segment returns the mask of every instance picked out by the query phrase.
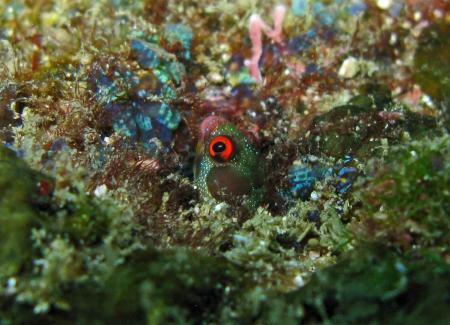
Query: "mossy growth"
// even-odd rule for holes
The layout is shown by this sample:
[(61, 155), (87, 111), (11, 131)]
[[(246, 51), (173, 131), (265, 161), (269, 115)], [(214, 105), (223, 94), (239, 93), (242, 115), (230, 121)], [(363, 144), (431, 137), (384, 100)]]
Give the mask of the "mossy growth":
[(91, 196), (82, 188), (81, 183), (69, 178), (75, 175), (72, 170), (69, 174), (70, 166), (65, 166), (65, 171), (59, 169), (60, 174), (53, 178), (31, 170), (22, 159), (16, 156), (15, 152), (5, 148), (0, 148), (0, 221), (2, 225), (0, 229), (0, 239), (2, 247), (0, 254), (0, 279), (5, 285), (1, 290), (10, 300), (12, 296), (18, 302), (31, 304), (36, 312), (45, 312), (54, 306), (63, 309), (69, 308), (67, 299), (60, 295), (64, 287), (82, 280), (86, 277), (86, 272), (93, 271), (97, 266), (95, 260), (113, 246), (116, 255), (120, 255), (121, 247), (133, 248), (133, 243), (130, 239), (128, 227), (121, 225), (122, 233), (117, 232), (115, 228), (130, 216), (126, 211), (119, 209), (106, 199), (101, 200)]
[(397, 147), (393, 147), (385, 162), (381, 164), (379, 160), (372, 160), (368, 166), (368, 174), (372, 175), (360, 183), (360, 190), (356, 195), (361, 196), (363, 207), (359, 212), (361, 219), (357, 228), (364, 233), (363, 237), (376, 241), (383, 241), (406, 248), (434, 247), (442, 252), (448, 253), (450, 224), (449, 214), (450, 208), (450, 137), (446, 135), (433, 139), (425, 139), (421, 141), (416, 141)]
[(0, 280), (2, 284), (0, 295), (0, 322), (14, 324), (36, 322), (55, 323), (88, 322), (101, 323), (120, 320), (156, 324), (171, 322), (182, 323), (213, 319), (220, 314), (220, 308), (232, 305), (236, 288), (245, 288), (245, 278), (237, 268), (223, 258), (209, 257), (182, 249), (159, 251), (151, 247), (145, 248), (131, 236), (135, 230), (126, 209), (116, 205), (106, 198), (97, 198), (82, 191), (77, 179), (67, 180), (68, 175), (77, 175), (73, 170), (69, 173), (58, 174), (52, 179), (32, 170), (11, 150), (2, 148), (0, 159), (0, 186), (2, 197), (0, 205), (2, 227), (1, 231)]
[(450, 23), (442, 21), (431, 25), (424, 30), (419, 41), (419, 46), (416, 52), (414, 60), (415, 71), (414, 76), (415, 80), (427, 94), (431, 95), (438, 103), (442, 103), (442, 107), (444, 112), (450, 108), (450, 64), (448, 58), (448, 54), (450, 50)]
[[(1, 201), (0, 209), (9, 220), (7, 232), (2, 232), (0, 319), (1, 324), (34, 323), (55, 324), (125, 322), (159, 324), (234, 323), (293, 324), (302, 321), (308, 323), (397, 322), (407, 320), (414, 322), (429, 321), (444, 322), (447, 317), (450, 267), (441, 255), (428, 250), (402, 254), (396, 253), (387, 246), (361, 244), (355, 252), (344, 252), (336, 265), (317, 271), (306, 285), (297, 283), (302, 288), (286, 293), (266, 288), (258, 284), (258, 251), (247, 247), (247, 255), (240, 255), (249, 266), (236, 265), (239, 247), (234, 248), (236, 256), (215, 257), (181, 248), (161, 250), (130, 243), (132, 228), (118, 221), (123, 219), (124, 211), (105, 199), (101, 201), (88, 195), (80, 203), (72, 205), (73, 214), (58, 215), (58, 211), (69, 209), (64, 205), (55, 205), (58, 195), (51, 193), (41, 204), (37, 198), (48, 192), (35, 192), (35, 180), (50, 179), (29, 169), (12, 151), (1, 149), (2, 179), (5, 200)], [(262, 210), (235, 235), (237, 240), (260, 245), (265, 239), (273, 252), (291, 246), (289, 238), (295, 238), (301, 246), (312, 225), (304, 222), (298, 212), (307, 210), (305, 205), (291, 211), (291, 217), (298, 220), (296, 228), (303, 229), (303, 239), (297, 236), (286, 218), (275, 218)], [(57, 223), (58, 218), (64, 219), (83, 211), (83, 201), (95, 208), (96, 219), (116, 220), (104, 225), (102, 241), (83, 241), (85, 234), (76, 237), (65, 229), (71, 228), (69, 223)], [(321, 227), (320, 231), (338, 232), (336, 238), (344, 238), (335, 227)], [(18, 246), (21, 254), (19, 259), (11, 259), (11, 252), (17, 252)], [(12, 210), (11, 205), (21, 201), (21, 209)], [(255, 240), (243, 238), (256, 231)], [(441, 148), (442, 143), (435, 142), (433, 148)], [(262, 254), (267, 257), (267, 251), (263, 246)], [(5, 268), (13, 260), (13, 267)]]
[[(221, 78), (227, 75), (230, 56), (242, 61), (252, 55), (247, 18), (257, 11), (270, 26), (273, 1), (221, 1), (160, 1), (0, 1), (0, 53), (5, 54), (0, 69), (0, 138), (23, 154), (36, 173), (11, 151), (0, 149), (0, 324), (60, 323), (187, 323), (256, 324), (339, 323), (449, 323), (448, 316), (448, 204), (448, 136), (436, 139), (438, 119), (424, 115), (428, 109), (410, 111), (398, 102), (397, 91), (411, 89), (414, 81), (442, 107), (446, 108), (448, 89), (446, 24), (438, 23), (439, 8), (422, 35), (415, 57), (415, 68), (409, 69), (414, 52), (417, 28), (405, 29), (410, 12), (422, 12), (408, 1), (399, 17), (369, 5), (356, 31), (350, 26), (361, 18), (342, 19), (334, 32), (320, 31), (304, 38), (314, 16), (306, 15), (307, 24), (298, 24), (289, 12), (282, 30), (287, 45), (297, 42), (294, 62), (273, 47), (274, 61), (261, 59), (265, 84), (251, 89), (251, 100), (265, 105), (237, 105), (233, 113), (247, 125), (262, 122), (263, 145), (282, 148), (264, 156), (271, 163), (269, 181), (283, 179), (292, 160), (311, 153), (333, 164), (352, 152), (362, 172), (368, 158), (378, 157), (359, 177), (361, 185), (339, 197), (331, 180), (316, 181), (314, 200), (304, 202), (290, 196), (278, 215), (264, 206), (241, 219), (232, 206), (210, 202), (200, 203), (189, 175), (180, 173), (180, 165), (190, 169), (188, 158), (193, 149), (188, 130), (196, 129), (204, 114), (225, 112), (228, 102), (209, 108), (207, 104), (231, 87)], [(157, 144), (154, 157), (120, 135), (93, 84), (106, 91), (124, 110), (149, 100), (167, 99), (182, 116), (169, 109), (157, 111), (172, 131), (180, 122), (170, 145)], [(170, 65), (155, 79), (155, 67), (145, 67), (133, 51), (133, 39), (155, 44), (158, 53), (175, 54), (187, 71), (181, 81), (181, 64)], [(368, 79), (364, 72), (349, 80), (339, 80), (335, 72), (347, 53), (370, 63), (379, 70)], [(353, 100), (318, 117), (329, 95), (342, 103), (362, 84), (376, 79), (384, 84), (364, 86)], [(162, 98), (157, 89), (173, 71), (175, 83)], [(282, 73), (298, 62), (307, 66), (304, 75)], [(183, 25), (183, 39), (169, 37)], [(289, 112), (301, 99), (302, 112)], [(105, 74), (95, 75), (95, 66), (105, 68)], [(283, 142), (287, 134), (293, 134), (291, 144)], [(428, 16), (422, 13), (418, 28)], [(267, 95), (279, 104), (270, 105)], [(289, 151), (293, 156), (276, 158)], [(144, 45), (145, 54), (155, 54)], [(264, 48), (271, 42), (264, 36)], [(120, 76), (128, 72), (129, 81)], [(411, 139), (423, 141), (403, 144)], [(371, 245), (382, 241), (386, 246)]]
[(382, 245), (362, 246), (357, 250), (345, 255), (339, 263), (327, 269), (317, 272), (309, 283), (303, 288), (285, 295), (266, 299), (262, 304), (260, 318), (265, 320), (266, 324), (296, 324), (300, 321), (309, 324), (335, 324), (368, 323), (379, 324), (388, 323), (392, 324), (403, 323), (420, 324), (429, 322), (443, 324), (450, 320), (450, 315), (448, 311), (448, 293), (450, 289), (450, 267), (446, 261), (432, 254), (425, 255), (419, 258), (396, 253)]
[(307, 149), (309, 153), (329, 155), (338, 159), (349, 153), (361, 158), (367, 159), (374, 156), (379, 156), (381, 152), (382, 141), (387, 141), (391, 144), (399, 144), (405, 136), (417, 139), (427, 135), (441, 133), (436, 118), (412, 111), (407, 107), (397, 102), (392, 98), (390, 90), (380, 84), (370, 83), (361, 87), (358, 95), (350, 99), (346, 105), (334, 107), (329, 112), (315, 117), (309, 129), (310, 135), (307, 144)]
[(321, 269), (334, 263), (339, 255), (352, 248), (352, 237), (343, 219), (351, 210), (347, 208), (339, 214), (336, 207), (337, 195), (331, 185), (321, 183), (322, 187), (328, 186), (325, 190), (323, 201), (315, 202), (298, 200), (282, 215), (277, 215), (262, 207), (258, 208), (253, 214), (244, 218), (238, 218), (234, 208), (224, 203), (202, 203), (189, 210), (184, 211), (172, 225), (173, 232), (163, 239), (168, 247), (181, 243), (185, 243), (197, 249), (206, 249), (210, 255), (222, 255), (230, 262), (241, 267), (252, 279), (255, 284), (264, 288), (271, 288), (282, 291), (291, 290), (307, 280), (313, 271)]
[(41, 221), (37, 216), (39, 209), (39, 201), (41, 201), (38, 195), (40, 181), (45, 182), (47, 181), (44, 176), (30, 171), (25, 162), (17, 158), (12, 150), (2, 147), (0, 150), (0, 222), (2, 226), (0, 228), (0, 244), (3, 248), (0, 251), (0, 274), (4, 276), (11, 276), (15, 274), (25, 267), (26, 263), (30, 269), (30, 258), (32, 254), (32, 243), (29, 231), (33, 226), (37, 226)]
[[(222, 258), (207, 257), (200, 254), (181, 249), (160, 251), (149, 248), (132, 253), (120, 266), (113, 269), (100, 285), (95, 283), (84, 285), (70, 295), (74, 308), (70, 315), (81, 315), (87, 321), (91, 320), (92, 307), (90, 301), (103, 301), (99, 306), (98, 320), (107, 321), (131, 321), (152, 324), (176, 323), (178, 324), (208, 322), (215, 322), (222, 309), (233, 307), (238, 291), (245, 290), (246, 277), (241, 274), (238, 269)], [(83, 300), (87, 293), (90, 300)]]

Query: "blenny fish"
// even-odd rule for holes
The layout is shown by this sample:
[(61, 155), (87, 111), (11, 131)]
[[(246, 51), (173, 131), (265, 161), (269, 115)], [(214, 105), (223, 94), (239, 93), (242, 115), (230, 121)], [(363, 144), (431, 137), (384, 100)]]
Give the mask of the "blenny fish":
[(249, 211), (254, 211), (261, 203), (265, 197), (264, 178), (265, 168), (255, 141), (251, 136), (234, 124), (222, 117), (216, 116), (209, 116), (201, 123), (199, 139), (196, 150), (196, 157), (194, 167), (195, 182), (202, 198), (215, 200), (219, 202), (224, 202), (237, 207), (243, 207)]

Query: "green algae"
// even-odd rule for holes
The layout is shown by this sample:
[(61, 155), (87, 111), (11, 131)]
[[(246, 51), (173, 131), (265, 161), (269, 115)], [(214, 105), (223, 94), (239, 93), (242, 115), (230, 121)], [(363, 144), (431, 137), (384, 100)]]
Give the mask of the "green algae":
[(450, 209), (449, 201), (450, 169), (450, 139), (448, 135), (432, 140), (418, 141), (394, 148), (386, 158), (387, 162), (380, 166), (379, 162), (372, 161), (368, 168), (372, 170), (373, 176), (366, 178), (362, 183), (369, 186), (357, 194), (362, 196), (363, 205), (361, 222), (364, 236), (369, 239), (386, 241), (399, 247), (408, 248), (417, 246), (423, 248), (432, 247), (443, 254), (447, 252), (450, 243), (447, 234), (450, 229), (449, 213)]
[[(207, 247), (211, 251), (204, 255), (180, 248), (158, 250), (137, 242), (131, 232), (139, 227), (130, 218), (127, 225), (121, 222), (112, 224), (112, 220), (123, 220), (123, 209), (117, 209), (112, 202), (97, 199), (84, 193), (81, 173), (75, 172), (64, 160), (55, 166), (57, 192), (46, 199), (40, 209), (31, 199), (29, 217), (41, 223), (33, 228), (28, 224), (23, 228), (21, 241), (10, 232), (3, 238), (14, 240), (23, 255), (13, 272), (2, 274), (2, 281), (7, 282), (1, 304), (4, 322), (31, 321), (56, 322), (88, 321), (101, 323), (116, 320), (158, 323), (194, 323), (202, 321), (230, 323), (259, 321), (265, 323), (309, 321), (320, 322), (356, 322), (370, 319), (382, 321), (400, 319), (410, 312), (416, 320), (427, 316), (426, 307), (438, 321), (446, 317), (442, 296), (446, 285), (445, 261), (446, 236), (442, 230), (449, 226), (446, 211), (448, 171), (448, 136), (434, 140), (430, 146), (429, 140), (390, 148), (391, 154), (376, 177), (363, 179), (375, 188), (388, 179), (396, 178), (399, 194), (372, 196), (377, 190), (358, 191), (353, 195), (364, 202), (363, 206), (356, 209), (357, 220), (367, 221), (364, 216), (378, 218), (379, 205), (370, 200), (382, 198), (387, 221), (374, 229), (379, 233), (367, 235), (344, 222), (356, 212), (348, 209), (343, 217), (337, 213), (333, 196), (327, 199), (325, 210), (320, 213), (320, 224), (308, 218), (308, 211), (320, 209), (320, 203), (299, 201), (285, 216), (275, 216), (261, 208), (242, 224), (228, 215), (226, 207), (202, 206), (193, 221), (188, 219), (177, 226), (179, 232), (194, 233), (197, 247)], [(29, 189), (19, 196), (28, 200), (36, 191), (36, 175), (12, 151), (4, 150), (3, 163), (9, 167), (2, 176), (17, 184), (17, 190)], [(422, 250), (409, 252), (411, 244), (406, 246), (406, 255), (399, 257), (388, 248), (359, 247), (357, 254), (348, 252), (368, 239), (385, 241), (405, 248), (399, 226), (404, 226), (403, 232), (410, 232), (411, 223), (407, 220), (415, 221), (415, 242)], [(397, 265), (405, 265), (409, 271), (399, 278)], [(418, 286), (421, 292), (417, 300), (411, 301), (411, 296)], [(434, 213), (428, 214), (428, 202), (436, 202)], [(434, 254), (434, 259), (424, 261), (418, 255)], [(416, 183), (426, 181), (428, 185), (417, 191)], [(33, 259), (46, 267), (29, 267)], [(425, 199), (421, 210), (416, 210), (418, 199)], [(13, 215), (9, 222), (20, 225), (20, 219)], [(96, 303), (96, 315), (92, 314), (92, 303), (102, 301), (100, 306)], [(368, 295), (374, 283), (378, 283), (378, 290)], [(60, 219), (57, 225), (50, 221), (56, 216)], [(8, 197), (5, 202), (15, 202), (16, 197)], [(404, 166), (395, 163), (401, 158)], [(416, 263), (408, 254), (415, 254)], [(304, 286), (290, 293), (281, 293)], [(211, 257), (211, 253), (224, 257)], [(375, 159), (373, 166), (380, 166)], [(26, 179), (28, 186), (21, 185)], [(429, 296), (433, 304), (427, 303)]]
[(5, 148), (1, 148), (0, 155), (0, 192), (1, 196), (0, 215), (2, 225), (1, 230), (1, 244), (3, 248), (0, 255), (1, 265), (0, 269), (3, 276), (11, 276), (23, 268), (26, 264), (30, 267), (30, 260), (32, 252), (32, 244), (29, 232), (30, 228), (39, 223), (39, 221), (36, 217), (38, 184), (39, 178), (43, 179), (43, 177), (30, 172), (28, 168), (24, 162), (17, 159), (14, 152)]
[[(10, 150), (2, 149), (1, 163), (2, 199), (0, 206), (2, 214), (2, 248), (0, 276), (2, 282), (8, 282), (7, 288), (2, 288), (1, 308), (1, 322), (34, 321), (67, 322), (71, 319), (77, 322), (88, 321), (100, 322), (119, 319), (162, 323), (168, 321), (192, 321), (211, 318), (233, 293), (227, 287), (242, 280), (233, 266), (227, 264), (226, 260), (206, 257), (180, 249), (161, 253), (153, 249), (133, 249), (128, 225), (120, 223), (118, 213), (127, 213), (104, 200), (99, 206), (95, 198), (79, 193), (73, 196), (64, 189), (56, 189), (57, 193), (49, 195), (45, 206), (40, 203), (40, 194), (36, 192), (36, 180), (45, 177), (33, 171)], [(97, 317), (92, 316), (92, 303), (102, 301), (100, 305), (96, 303)], [(61, 311), (57, 314), (46, 316), (46, 312), (55, 308)], [(97, 229), (101, 229), (101, 238), (97, 237)], [(64, 203), (55, 204), (64, 196)], [(19, 204), (20, 209), (13, 209), (14, 204)], [(115, 223), (102, 221), (114, 219)], [(93, 227), (86, 220), (91, 220)], [(10, 303), (15, 307), (9, 309)]]
[(278, 319), (287, 324), (294, 324), (300, 321), (307, 323), (354, 323), (371, 322), (375, 324), (409, 322), (418, 324), (430, 321), (444, 323), (449, 320), (447, 296), (450, 285), (448, 278), (450, 269), (447, 263), (431, 254), (420, 258), (413, 258), (395, 253), (383, 246), (364, 246), (342, 258), (338, 264), (315, 274), (310, 282), (303, 289), (267, 301), (262, 309), (265, 320), (270, 320), (276, 310), (276, 316), (271, 323), (276, 324)]
[(411, 111), (409, 108), (394, 101), (388, 89), (376, 84), (367, 84), (360, 90), (360, 94), (350, 99), (346, 105), (335, 107), (328, 112), (315, 118), (309, 130), (308, 151), (318, 155), (325, 153), (336, 158), (340, 158), (349, 153), (361, 158), (368, 158), (379, 155), (382, 141), (387, 141), (391, 144), (401, 143), (406, 133), (410, 138), (419, 138), (430, 135), (432, 133), (437, 134), (441, 132), (438, 121), (435, 117), (429, 116)]
[[(94, 268), (96, 255), (113, 245), (117, 255), (124, 240), (132, 250), (133, 245), (127, 238), (127, 233), (117, 234), (112, 227), (120, 223), (128, 215), (122, 210), (123, 216), (119, 216), (119, 211), (109, 205), (101, 205), (72, 182), (70, 187), (61, 187), (65, 182), (64, 176), (58, 176), (56, 180), (33, 171), (11, 151), (2, 147), (1, 156), (1, 178), (2, 199), (0, 207), (2, 214), (2, 232), (1, 277), (2, 281), (14, 283), (8, 290), (16, 297), (17, 301), (34, 305), (35, 312), (45, 312), (54, 306), (63, 309), (68, 308), (66, 298), (62, 297), (62, 288), (73, 282), (82, 281), (90, 265)], [(122, 225), (122, 231), (128, 228)]]
[[(365, 321), (386, 322), (434, 320), (441, 321), (448, 318), (449, 266), (440, 254), (432, 251), (398, 253), (383, 245), (358, 245), (357, 250), (343, 254), (336, 265), (317, 271), (303, 288), (287, 293), (282, 293), (259, 286), (254, 276), (262, 268), (251, 264), (265, 261), (257, 257), (259, 252), (247, 247), (248, 256), (244, 256), (240, 267), (237, 256), (213, 257), (183, 249), (156, 250), (150, 247), (121, 250), (111, 239), (113, 229), (106, 227), (103, 232), (110, 238), (100, 243), (86, 242), (75, 242), (69, 237), (64, 238), (67, 225), (52, 230), (51, 223), (40, 229), (40, 224), (55, 216), (47, 208), (40, 212), (33, 203), (28, 201), (35, 189), (34, 177), (43, 177), (30, 169), (10, 151), (2, 150), (2, 168), (9, 173), (1, 175), (2, 180), (11, 175), (23, 194), (16, 197), (19, 188), (7, 193), (7, 199), (26, 200), (28, 211), (21, 210), (9, 215), (10, 223), (21, 226), (23, 237), (17, 237), (19, 231), (4, 234), (6, 240), (13, 238), (20, 247), (21, 258), (16, 261), (15, 268), (1, 268), (1, 280), (9, 282), (0, 300), (2, 323), (37, 322), (70, 324), (84, 322), (97, 323), (126, 321), (157, 324), (170, 323), (245, 323), (256, 322), (266, 324), (308, 322), (360, 322)], [(302, 239), (292, 233), (292, 224), (282, 218), (274, 218), (260, 210), (260, 216), (253, 219), (234, 237), (241, 242), (257, 229), (260, 246), (263, 239), (272, 241), (270, 251), (277, 252), (285, 245), (276, 234), (287, 233), (301, 242)], [(107, 208), (107, 203), (103, 200), (103, 209), (97, 211), (97, 217), (111, 217), (116, 211)], [(41, 270), (24, 267), (31, 258), (46, 266)], [(296, 218), (303, 232), (310, 226), (293, 213), (291, 218)], [(34, 219), (39, 222), (33, 227), (28, 224), (24, 226), (21, 219)], [(2, 212), (7, 211), (9, 202), (16, 202), (8, 200), (1, 203)], [(45, 232), (52, 232), (54, 240), (46, 240)], [(2, 256), (2, 264), (12, 261), (9, 256)], [(278, 252), (276, 264), (283, 263)], [(21, 178), (28, 181), (29, 186), (23, 186)], [(267, 276), (274, 277), (275, 268)], [(96, 207), (93, 198), (87, 201)], [(127, 230), (127, 226), (123, 225), (117, 229)], [(11, 252), (7, 246), (2, 252)], [(275, 242), (281, 243), (279, 247), (273, 246)], [(263, 256), (268, 253), (260, 249)], [(95, 304), (95, 314), (91, 308)], [(45, 312), (49, 307), (53, 312)]]
[(449, 22), (439, 22), (426, 28), (422, 34), (419, 41), (419, 46), (414, 59), (414, 65), (416, 69), (414, 75), (415, 81), (421, 86), (423, 90), (439, 103), (448, 124), (449, 118), (448, 112), (450, 109), (450, 65), (448, 59), (448, 53), (450, 49), (449, 33), (450, 27)]

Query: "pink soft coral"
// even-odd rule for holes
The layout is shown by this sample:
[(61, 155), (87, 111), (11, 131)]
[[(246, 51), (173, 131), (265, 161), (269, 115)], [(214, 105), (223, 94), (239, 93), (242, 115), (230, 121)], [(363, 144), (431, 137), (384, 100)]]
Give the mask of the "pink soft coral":
[(262, 78), (258, 63), (262, 54), (262, 32), (264, 32), (272, 41), (281, 45), (283, 44), (282, 33), (282, 25), (286, 11), (286, 7), (283, 5), (278, 5), (274, 8), (273, 17), (274, 25), (273, 29), (266, 24), (258, 14), (252, 14), (249, 21), (249, 33), (252, 44), (252, 55), (251, 59), (244, 62), (249, 69), (251, 75), (257, 82), (262, 83)]

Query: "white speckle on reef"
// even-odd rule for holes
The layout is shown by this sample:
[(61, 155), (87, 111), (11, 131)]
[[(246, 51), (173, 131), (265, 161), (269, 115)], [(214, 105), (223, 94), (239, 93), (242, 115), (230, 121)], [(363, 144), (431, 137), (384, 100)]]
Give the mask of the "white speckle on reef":
[(297, 287), (299, 287), (299, 288), (304, 286), (305, 282), (303, 278), (299, 273), (294, 279), (294, 282)]
[(0, 55), (2, 59), (4, 65), (7, 69), (9, 73), (14, 73), (15, 69), (14, 65), (15, 59), (14, 51), (11, 44), (6, 40), (1, 40), (0, 43)]
[(104, 140), (105, 144), (109, 145), (113, 142), (111, 142), (111, 138), (109, 137), (105, 137)]
[(310, 196), (312, 201), (317, 201), (320, 197), (320, 196), (316, 191), (312, 191)]
[(251, 240), (247, 237), (239, 234), (235, 234), (233, 237), (233, 238), (237, 243), (248, 244), (250, 241)]
[(309, 254), (309, 258), (314, 261), (315, 260), (316, 260), (320, 257), (320, 253), (315, 251), (310, 251)]
[(37, 314), (41, 314), (45, 313), (49, 310), (49, 306), (50, 307), (48, 302), (42, 302), (38, 304), (33, 308), (33, 312)]
[(422, 15), (421, 12), (417, 11), (415, 12), (413, 17), (416, 22), (420, 21), (422, 19)]
[(195, 85), (199, 90), (203, 90), (207, 85), (208, 81), (204, 76), (201, 76), (197, 81), (196, 79)]
[(436, 9), (433, 11), (433, 15), (437, 18), (439, 19), (443, 17), (444, 15), (443, 11), (439, 10), (440, 9)]
[(16, 288), (17, 290), (16, 284), (17, 286), (17, 282), (16, 278), (12, 277), (7, 280), (7, 284), (6, 293), (11, 295), (15, 293), (16, 293)]
[(397, 43), (398, 39), (397, 34), (393, 33), (392, 33), (390, 37), (389, 44), (391, 45), (395, 45)]
[(347, 57), (349, 58), (345, 59), (340, 68), (338, 72), (338, 74), (340, 77), (349, 79), (355, 77), (358, 73), (360, 70), (359, 64), (357, 59), (353, 57)]
[(221, 58), (223, 62), (227, 62), (231, 59), (231, 55), (228, 53), (223, 53), (221, 57)]
[(208, 74), (208, 78), (212, 83), (219, 84), (223, 82), (224, 78), (220, 73), (215, 72)]
[(386, 214), (381, 212), (378, 212), (373, 215), (374, 219), (382, 221), (382, 220), (386, 220), (387, 219), (387, 215)]
[(427, 95), (423, 95), (420, 101), (424, 104), (430, 107), (434, 107), (433, 101), (432, 101), (431, 97)]
[(105, 195), (107, 191), (107, 186), (104, 184), (101, 185), (96, 187), (94, 191), (94, 195), (97, 197), (101, 197)]
[(225, 202), (222, 202), (214, 206), (214, 212), (219, 212), (225, 209), (227, 205)]
[(376, 3), (379, 8), (385, 10), (389, 9), (392, 5), (393, 4), (393, 0), (377, 0), (377, 2)]

